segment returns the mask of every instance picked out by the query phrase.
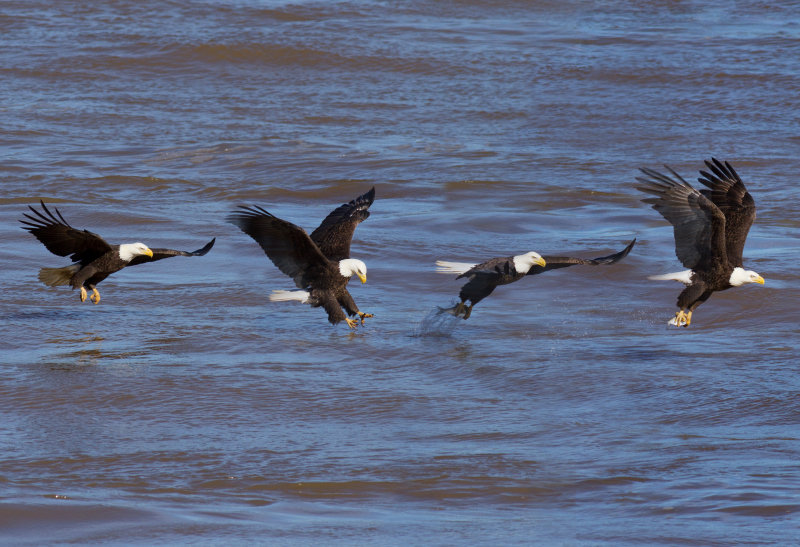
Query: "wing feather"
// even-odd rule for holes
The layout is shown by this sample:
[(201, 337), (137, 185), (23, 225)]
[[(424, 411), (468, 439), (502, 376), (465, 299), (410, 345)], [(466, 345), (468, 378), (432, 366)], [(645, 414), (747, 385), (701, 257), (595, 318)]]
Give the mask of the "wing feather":
[(332, 261), (338, 261), (350, 257), (350, 246), (355, 229), (359, 223), (368, 218), (370, 214), (368, 210), (374, 200), (375, 194), (374, 186), (371, 190), (332, 211), (311, 234), (311, 240), (316, 243), (324, 255)]
[(227, 217), (228, 221), (234, 224), (258, 243), (275, 266), (294, 280), (298, 288), (305, 289), (326, 273), (337, 267), (324, 256), (319, 248), (302, 228), (275, 216), (258, 206), (249, 207), (241, 206)]
[(727, 256), (729, 262), (732, 267), (741, 267), (743, 259), (743, 248), (750, 228), (755, 220), (756, 210), (754, 201), (738, 174), (728, 162), (721, 162), (712, 157), (711, 161), (705, 160), (705, 164), (711, 172), (701, 170), (698, 181), (703, 184), (709, 189), (700, 191), (708, 198), (722, 211), (726, 219), (725, 235)]
[(456, 279), (473, 276), (495, 276), (499, 277), (505, 275), (511, 275), (515, 272), (514, 268), (513, 257), (504, 257), (500, 258), (494, 258), (474, 266), (465, 272), (456, 277)]
[(58, 210), (54, 206), (55, 214), (48, 209), (44, 202), (40, 200), (43, 211), (39, 211), (30, 205), (29, 208), (33, 214), (23, 213), (24, 219), (20, 220), (24, 229), (30, 232), (51, 252), (59, 256), (68, 256), (75, 262), (88, 263), (113, 249), (102, 237), (87, 230), (79, 230), (71, 227)]
[(577, 265), (606, 265), (613, 264), (621, 260), (627, 256), (636, 243), (636, 239), (633, 239), (622, 251), (606, 256), (589, 259), (570, 257), (542, 256), (547, 264), (544, 267), (536, 265), (532, 266), (526, 275), (533, 275), (556, 269)]
[(161, 248), (150, 248), (153, 253), (153, 258), (143, 255), (139, 255), (133, 258), (128, 264), (128, 266), (142, 264), (176, 256), (203, 256), (212, 248), (215, 242), (215, 237), (210, 242), (200, 249), (191, 252)]
[(725, 241), (725, 216), (713, 202), (694, 188), (672, 169), (666, 167), (675, 179), (648, 168), (640, 169), (645, 176), (635, 178), (643, 186), (636, 186), (638, 190), (656, 196), (641, 200), (649, 204), (673, 225), (676, 255), (685, 267), (692, 269), (710, 268), (718, 260), (727, 261)]

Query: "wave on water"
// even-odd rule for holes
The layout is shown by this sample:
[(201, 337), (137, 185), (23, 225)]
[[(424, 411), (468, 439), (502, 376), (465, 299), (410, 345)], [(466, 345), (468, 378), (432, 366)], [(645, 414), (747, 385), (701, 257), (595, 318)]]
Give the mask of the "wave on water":
[(420, 322), (414, 330), (412, 336), (417, 337), (451, 337), (456, 327), (464, 320), (452, 314), (453, 307), (448, 308), (444, 308), (437, 306), (428, 313)]

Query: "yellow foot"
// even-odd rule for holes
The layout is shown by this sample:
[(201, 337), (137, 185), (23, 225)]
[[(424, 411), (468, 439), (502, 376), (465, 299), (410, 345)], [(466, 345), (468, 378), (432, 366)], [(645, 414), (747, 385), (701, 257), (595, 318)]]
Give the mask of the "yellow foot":
[(100, 295), (99, 291), (95, 288), (94, 288), (91, 296), (90, 297), (91, 301), (96, 305), (100, 302)]
[(690, 325), (692, 312), (684, 312), (683, 310), (679, 310), (673, 319), (669, 321), (669, 324), (679, 327), (687, 327)]
[(459, 316), (465, 310), (465, 306), (464, 302), (461, 302), (455, 306), (454, 313), (455, 316)]
[(475, 304), (473, 304), (466, 308), (466, 312), (463, 318), (465, 320), (466, 320), (470, 317), (472, 309), (474, 305)]
[(348, 325), (351, 329), (355, 329), (357, 326), (357, 321), (349, 318), (345, 318), (345, 320)]
[(375, 316), (372, 314), (362, 312), (358, 311), (360, 312), (357, 312), (361, 323), (363, 326), (365, 318), (371, 318)]
[(85, 288), (81, 286), (80, 291), (80, 298), (81, 302), (84, 302), (86, 300), (87, 296), (87, 292)]

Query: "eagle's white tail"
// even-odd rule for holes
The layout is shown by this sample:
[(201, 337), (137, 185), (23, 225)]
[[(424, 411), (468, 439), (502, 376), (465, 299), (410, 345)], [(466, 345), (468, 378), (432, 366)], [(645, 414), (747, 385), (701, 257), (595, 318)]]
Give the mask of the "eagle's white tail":
[(298, 301), (302, 303), (306, 303), (310, 295), (310, 292), (299, 290), (292, 291), (282, 290), (275, 290), (270, 294), (269, 299), (271, 301)]
[(692, 270), (685, 270), (687, 271), (676, 272), (658, 275), (648, 276), (648, 279), (653, 280), (672, 280), (680, 282), (687, 285), (691, 284), (691, 280)]
[(453, 273), (462, 274), (472, 268), (475, 264), (457, 262), (453, 262), (437, 260), (436, 263), (437, 268), (436, 271), (438, 273), (451, 274)]
[(73, 264), (69, 266), (60, 268), (41, 268), (37, 278), (45, 284), (52, 287), (56, 286), (69, 285), (72, 277), (76, 272), (80, 270), (80, 264)]

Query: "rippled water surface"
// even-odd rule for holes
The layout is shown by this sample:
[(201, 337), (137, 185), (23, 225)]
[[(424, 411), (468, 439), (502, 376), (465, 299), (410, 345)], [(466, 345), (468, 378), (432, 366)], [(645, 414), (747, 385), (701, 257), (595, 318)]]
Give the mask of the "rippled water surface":
[[(0, 11), (0, 178), (0, 260), (3, 265), (0, 455), (0, 538), (4, 544), (448, 544), (667, 545), (792, 544), (800, 537), (800, 402), (797, 270), (800, 154), (800, 17), (793, 2), (411, 2), (91, 2), (6, 1)], [(680, 286), (646, 280), (647, 276), (682, 269), (674, 255), (671, 227), (633, 190), (637, 167), (669, 164), (691, 181), (709, 156), (732, 161), (756, 200), (759, 211), (745, 250), (745, 262), (768, 282), (716, 294), (697, 311), (690, 329), (667, 329)], [(355, 332), (329, 325), (322, 310), (268, 300), (269, 291), (293, 287), (252, 241), (223, 219), (238, 204), (257, 204), (311, 231), (330, 210), (375, 186), (372, 216), (357, 229), (352, 253), (369, 264), (369, 283), (350, 285), (356, 302), (376, 316)], [(205, 258), (178, 258), (124, 270), (101, 283), (101, 304), (79, 303), (76, 293), (39, 284), (37, 268), (67, 264), (19, 228), (18, 218), (40, 199), (56, 204), (71, 225), (99, 233), (113, 243), (143, 241), (151, 246), (194, 250), (215, 236), (218, 243)], [(498, 288), (465, 322), (431, 313), (456, 301), (460, 282), (434, 272), (435, 259), (469, 262), (524, 252), (591, 257), (614, 253), (636, 236), (638, 243), (627, 259), (611, 267), (571, 267)]]

